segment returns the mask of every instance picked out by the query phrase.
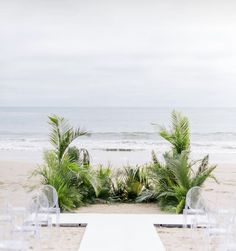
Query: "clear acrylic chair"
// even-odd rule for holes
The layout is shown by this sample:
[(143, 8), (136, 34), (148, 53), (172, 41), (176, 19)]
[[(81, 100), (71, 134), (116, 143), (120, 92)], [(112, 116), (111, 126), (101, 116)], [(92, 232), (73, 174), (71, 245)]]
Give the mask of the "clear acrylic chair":
[(47, 197), (49, 205), (49, 213), (55, 213), (56, 215), (56, 226), (59, 227), (60, 214), (60, 210), (58, 202), (58, 195), (56, 190), (53, 186), (49, 185), (45, 185), (40, 188), (40, 192), (44, 194)]
[(236, 219), (235, 214), (232, 220), (232, 222), (229, 226), (228, 236), (227, 234), (226, 238), (225, 247), (226, 247), (225, 250), (230, 251), (236, 251)]
[[(209, 248), (210, 247), (214, 244), (215, 250), (232, 250), (230, 249), (226, 249), (227, 243), (228, 239), (229, 241), (229, 236), (232, 236), (232, 231), (234, 226), (235, 218), (235, 209), (233, 208), (227, 207), (223, 208), (217, 199), (212, 200), (206, 201), (206, 213), (208, 221), (207, 220), (206, 231), (206, 237), (208, 244)], [(232, 245), (232, 238), (230, 241)]]
[(190, 188), (186, 196), (186, 200), (185, 207), (183, 211), (183, 227), (186, 228), (189, 224), (191, 228), (197, 227), (198, 224), (205, 221), (205, 211), (204, 200), (202, 196), (202, 189), (199, 187), (197, 186)]
[(40, 230), (40, 226), (38, 222), (38, 215), (40, 206), (39, 201), (38, 195), (34, 193), (35, 194), (30, 194), (28, 199), (29, 200), (25, 201), (25, 206), (23, 207), (13, 207), (9, 209), (11, 215), (12, 215), (14, 227), (13, 234), (14, 232), (15, 237), (22, 235), (24, 237), (23, 238), (28, 235), (31, 235), (37, 238), (39, 238)]
[(8, 207), (4, 208), (1, 208), (0, 211), (0, 250), (2, 251), (6, 251), (6, 250), (10, 251), (11, 250), (26, 251), (28, 247), (27, 242), (21, 238), (19, 239), (15, 238), (14, 234), (13, 233), (14, 226), (13, 225), (13, 219), (8, 210)]
[(38, 193), (37, 195), (38, 213), (36, 219), (37, 224), (39, 224), (41, 226), (45, 226), (52, 227), (52, 220), (50, 216), (50, 210), (49, 203), (48, 199), (44, 193)]
[[(41, 237), (40, 232), (42, 226), (49, 226), (51, 229), (52, 221), (48, 211), (49, 205), (47, 197), (42, 193), (35, 192), (30, 194), (29, 198), (25, 205), (25, 208), (19, 208), (13, 209), (13, 213), (18, 215), (22, 216), (20, 220), (16, 225), (15, 223), (14, 232), (14, 239), (19, 239), (24, 240), (31, 243), (31, 246), (37, 247), (37, 250), (41, 250)], [(50, 239), (50, 230), (48, 237)]]

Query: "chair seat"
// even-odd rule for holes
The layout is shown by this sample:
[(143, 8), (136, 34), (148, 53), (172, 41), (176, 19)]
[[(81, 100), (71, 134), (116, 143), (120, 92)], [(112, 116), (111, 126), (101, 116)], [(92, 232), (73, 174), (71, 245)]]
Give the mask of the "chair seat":
[(191, 209), (184, 209), (184, 213), (191, 214), (205, 214), (204, 210), (200, 209), (195, 209), (189, 208)]
[(214, 228), (210, 228), (207, 230), (209, 235), (218, 235), (227, 234), (228, 233), (226, 229), (224, 228), (216, 228), (212, 227)]
[(27, 250), (27, 242), (23, 241), (13, 240), (0, 240), (0, 250), (12, 250), (23, 251)]

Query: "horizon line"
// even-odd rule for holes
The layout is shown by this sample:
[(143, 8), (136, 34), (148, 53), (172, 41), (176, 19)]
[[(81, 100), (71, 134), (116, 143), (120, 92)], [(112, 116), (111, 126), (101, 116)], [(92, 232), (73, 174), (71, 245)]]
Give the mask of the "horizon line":
[(11, 105), (6, 106), (4, 105), (2, 106), (1, 104), (0, 108), (173, 108), (171, 109), (180, 108), (216, 108), (214, 109), (221, 108), (236, 108), (236, 106), (72, 106), (74, 105), (68, 106), (38, 106), (34, 105), (30, 106), (28, 105), (23, 106)]

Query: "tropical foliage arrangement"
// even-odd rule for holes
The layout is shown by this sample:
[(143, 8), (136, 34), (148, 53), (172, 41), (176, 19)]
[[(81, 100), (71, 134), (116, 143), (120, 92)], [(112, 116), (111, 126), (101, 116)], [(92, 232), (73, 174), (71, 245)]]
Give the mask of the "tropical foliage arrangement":
[(35, 174), (40, 175), (42, 184), (49, 184), (55, 187), (58, 193), (59, 200), (59, 204), (62, 210), (68, 211), (89, 203), (104, 202), (113, 202), (117, 201), (122, 202), (157, 202), (165, 210), (174, 210), (178, 213), (182, 212), (185, 204), (185, 198), (189, 189), (194, 186), (201, 186), (208, 177), (214, 178), (212, 173), (216, 166), (209, 166), (208, 159), (208, 155), (201, 160), (195, 161), (190, 161), (190, 132), (188, 119), (177, 112), (172, 111), (172, 126), (170, 131), (163, 127), (159, 131), (160, 136), (171, 144), (171, 150), (163, 154), (163, 163), (159, 161), (155, 153), (152, 151), (152, 162), (143, 166), (126, 166), (121, 169), (113, 169), (109, 167), (104, 167), (101, 165), (96, 169), (91, 166), (89, 154), (86, 149), (79, 149), (71, 144), (78, 138), (88, 134), (88, 132), (80, 129), (74, 129), (64, 118), (54, 115), (49, 117), (49, 123), (51, 127), (51, 131), (49, 136), (53, 149), (44, 153), (44, 164), (37, 169)]
[(164, 127), (160, 128), (160, 136), (169, 142), (171, 146), (171, 150), (163, 154), (163, 163), (159, 161), (155, 153), (152, 151), (152, 162), (149, 167), (149, 180), (151, 185), (151, 189), (145, 191), (138, 199), (140, 201), (151, 199), (156, 199), (161, 207), (166, 210), (176, 211), (176, 213), (181, 213), (185, 205), (186, 194), (191, 187), (203, 185), (207, 178), (211, 178), (215, 179), (212, 173), (216, 166), (216, 165), (209, 166), (209, 155), (200, 160), (194, 161), (190, 160), (190, 132), (188, 118), (173, 110), (172, 115), (172, 126), (170, 130), (168, 130)]

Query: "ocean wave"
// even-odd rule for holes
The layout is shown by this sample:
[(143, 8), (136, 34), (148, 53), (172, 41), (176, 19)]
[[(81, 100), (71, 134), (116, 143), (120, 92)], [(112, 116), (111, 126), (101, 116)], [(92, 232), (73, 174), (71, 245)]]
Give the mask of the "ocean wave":
[(203, 142), (201, 143), (192, 142), (191, 144), (192, 146), (201, 147), (213, 147), (217, 144), (211, 144)]
[[(132, 151), (155, 150), (162, 149), (166, 150), (170, 149), (170, 144), (159, 137), (158, 138), (156, 133), (138, 132), (108, 132), (100, 133), (100, 132), (91, 137), (81, 137), (72, 144), (76, 145), (78, 147), (84, 147), (88, 149), (99, 151), (127, 152)], [(0, 135), (0, 150), (15, 150), (34, 151), (46, 149), (51, 148), (48, 138), (44, 136), (37, 136), (31, 137), (20, 135), (22, 136), (16, 137), (15, 135), (11, 136), (7, 135), (7, 137)], [(200, 133), (197, 133), (198, 137), (193, 138), (191, 141), (191, 150), (202, 152), (206, 152), (227, 151), (231, 152), (236, 150), (236, 139), (228, 138), (224, 138), (219, 139), (216, 137), (208, 138), (202, 137)], [(229, 131), (228, 133), (217, 132), (217, 135), (230, 135)], [(211, 135), (210, 133), (205, 135)]]
[(140, 149), (124, 148), (93, 148), (92, 150), (104, 151), (109, 152), (128, 152), (141, 151), (145, 151), (145, 149)]
[(204, 132), (198, 133), (200, 132), (194, 132), (190, 134), (193, 136), (205, 136), (203, 137), (208, 136), (236, 136), (236, 132), (222, 132), (218, 131), (220, 132)]
[(236, 146), (234, 145), (235, 146), (226, 145), (228, 146), (224, 146), (221, 148), (232, 150), (236, 150)]
[[(160, 135), (156, 132), (95, 132), (90, 135), (91, 139), (99, 139), (97, 140), (104, 139), (125, 139), (132, 140), (130, 139), (139, 140), (161, 140), (161, 139)], [(236, 140), (236, 132), (193, 132), (189, 134), (192, 139), (194, 139), (200, 141), (204, 139), (209, 140), (225, 140), (223, 139), (232, 140)]]
[(99, 139), (135, 139), (144, 139), (159, 138), (159, 136), (157, 133), (151, 132), (93, 132), (95, 133), (91, 133), (90, 137), (92, 138)]
[[(96, 132), (90, 132), (90, 135), (86, 135), (81, 138), (102, 138), (111, 139), (118, 138), (139, 139), (149, 139), (153, 138), (156, 139), (160, 138), (158, 132), (152, 131), (154, 132), (146, 131), (131, 131), (111, 132), (113, 131), (105, 132), (98, 132), (94, 131)], [(29, 132), (20, 132), (22, 133), (7, 131), (0, 131), (0, 138), (4, 139), (13, 140), (23, 140), (27, 139), (38, 140), (46, 139), (48, 137), (47, 134), (43, 133)], [(236, 137), (236, 132), (230, 131), (231, 132), (217, 131), (215, 132), (191, 132), (191, 136), (200, 138), (203, 137), (215, 137), (219, 136)]]
[(48, 142), (48, 139), (46, 138), (26, 138), (28, 137), (22, 138), (13, 138), (15, 137), (11, 138), (7, 137), (8, 138), (0, 138), (0, 142), (37, 142), (35, 143), (40, 142)]
[(0, 136), (3, 137), (7, 137), (5, 136), (12, 137), (28, 137), (26, 138), (31, 137), (47, 137), (47, 133), (38, 132), (37, 130), (37, 132), (35, 131), (36, 132), (22, 131), (23, 132), (9, 131), (1, 130), (0, 132)]

